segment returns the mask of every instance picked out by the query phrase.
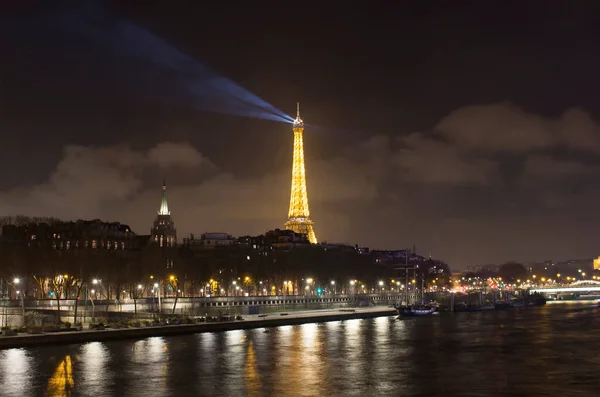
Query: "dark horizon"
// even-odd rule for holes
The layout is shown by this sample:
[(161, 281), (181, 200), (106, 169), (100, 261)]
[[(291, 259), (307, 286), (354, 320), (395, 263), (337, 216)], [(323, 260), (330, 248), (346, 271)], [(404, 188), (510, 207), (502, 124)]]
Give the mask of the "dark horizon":
[[(259, 234), (284, 225), (289, 202), (293, 135), (290, 124), (264, 119), (267, 104), (274, 119), (294, 114), (297, 101), (307, 125), (304, 136), (309, 202), (318, 240), (387, 249), (417, 248), (417, 253), (443, 260), (456, 270), (475, 264), (597, 258), (597, 237), (600, 164), (600, 104), (596, 74), (600, 67), (594, 41), (600, 32), (593, 19), (597, 5), (589, 0), (570, 4), (556, 1), (506, 2), (460, 1), (378, 6), (357, 2), (290, 9), (280, 5), (176, 5), (165, 2), (87, 2), (82, 12), (95, 22), (84, 28), (65, 16), (72, 3), (32, 1), (7, 3), (0, 15), (0, 123), (3, 140), (0, 162), (5, 171), (0, 186), (0, 215), (52, 216), (67, 220), (96, 218), (129, 224), (137, 234), (147, 234), (159, 207), (161, 182), (166, 178), (169, 202), (179, 237), (221, 230), (234, 235)], [(198, 73), (225, 79), (209, 90), (179, 68), (162, 70), (173, 57), (168, 47), (144, 46), (146, 36), (120, 29), (117, 21), (127, 21), (193, 58)], [(133, 50), (154, 51), (152, 63), (148, 55), (131, 60)]]

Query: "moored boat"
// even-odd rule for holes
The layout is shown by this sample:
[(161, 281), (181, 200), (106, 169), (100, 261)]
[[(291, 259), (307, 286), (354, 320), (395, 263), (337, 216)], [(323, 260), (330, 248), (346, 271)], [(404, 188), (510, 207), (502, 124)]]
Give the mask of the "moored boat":
[(397, 310), (399, 315), (403, 317), (424, 316), (432, 315), (438, 309), (434, 306), (426, 305), (419, 305), (405, 306), (393, 305)]
[(547, 300), (545, 297), (539, 294), (534, 294), (525, 298), (525, 306), (541, 306), (546, 304)]
[(496, 309), (495, 305), (457, 305), (459, 306), (455, 306), (454, 311), (457, 312), (472, 312), (483, 311), (494, 310)]

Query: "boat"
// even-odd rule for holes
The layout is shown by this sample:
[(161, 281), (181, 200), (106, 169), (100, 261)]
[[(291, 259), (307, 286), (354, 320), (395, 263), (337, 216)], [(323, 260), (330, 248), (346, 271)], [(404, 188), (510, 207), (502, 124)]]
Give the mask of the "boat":
[[(395, 309), (397, 310), (400, 317), (418, 317), (431, 315), (437, 312), (437, 302), (432, 302), (429, 304), (425, 304), (424, 299), (424, 293), (423, 295), (425, 281), (423, 276), (421, 276), (421, 303), (412, 305), (409, 304), (409, 296), (408, 279), (409, 275), (408, 256), (406, 256), (405, 274), (406, 278), (405, 299), (406, 305), (398, 304), (394, 304)], [(412, 268), (415, 272), (415, 280), (417, 277), (416, 272), (416, 268)], [(416, 290), (415, 292), (415, 302), (417, 299)]]
[(493, 305), (458, 305), (454, 307), (454, 311), (457, 312), (473, 312), (482, 311), (495, 310), (497, 306)]
[(400, 316), (403, 317), (426, 316), (431, 315), (436, 312), (437, 308), (435, 306), (425, 305), (412, 305), (406, 306), (394, 305)]
[(539, 294), (534, 294), (525, 298), (525, 306), (541, 306), (546, 304), (547, 300), (545, 297)]

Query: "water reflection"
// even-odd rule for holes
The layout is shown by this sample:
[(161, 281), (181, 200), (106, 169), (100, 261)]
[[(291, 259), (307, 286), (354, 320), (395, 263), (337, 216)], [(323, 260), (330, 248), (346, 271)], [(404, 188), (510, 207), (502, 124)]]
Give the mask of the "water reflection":
[(121, 359), (125, 362), (130, 362), (131, 365), (124, 366), (121, 368), (127, 372), (127, 377), (132, 380), (128, 385), (127, 389), (131, 395), (141, 395), (140, 390), (145, 390), (150, 389), (150, 395), (166, 395), (167, 389), (169, 358), (168, 346), (165, 339), (161, 337), (153, 337), (135, 342), (134, 342), (131, 348), (131, 354), (122, 356)]
[(82, 345), (81, 354), (78, 358), (78, 362), (81, 362), (82, 377), (81, 382), (90, 393), (97, 394), (101, 394), (110, 384), (112, 380), (110, 376), (105, 376), (111, 373), (108, 367), (107, 369), (107, 364), (110, 360), (111, 356), (110, 352), (105, 345), (99, 342), (92, 342)]
[(347, 375), (350, 379), (355, 379), (360, 378), (361, 372), (361, 362), (363, 361), (362, 344), (363, 340), (360, 334), (361, 328), (362, 320), (349, 320), (343, 322), (341, 326), (345, 345), (344, 350), (344, 356), (343, 358), (345, 362)]
[(600, 344), (593, 331), (600, 326), (600, 310), (581, 311), (574, 315), (564, 308), (542, 308), (486, 313), (469, 313), (431, 318), (400, 320), (384, 318), (271, 328), (267, 334), (264, 329), (146, 339), (138, 341), (123, 341), (0, 351), (0, 396), (139, 396), (149, 397), (266, 395), (283, 396), (343, 395), (348, 396), (375, 395), (379, 396), (454, 395), (482, 396), (495, 395), (571, 396), (597, 396), (597, 369), (600, 365), (600, 357), (596, 354)]
[(66, 355), (64, 359), (60, 361), (54, 373), (48, 382), (47, 391), (47, 397), (68, 397), (72, 395), (74, 389), (73, 368), (70, 355)]
[(257, 363), (256, 355), (254, 347), (254, 343), (251, 339), (247, 344), (246, 355), (245, 374), (246, 394), (249, 396), (257, 396), (261, 395), (261, 381)]
[(24, 396), (31, 384), (32, 364), (32, 358), (25, 349), (9, 349), (4, 351), (0, 351), (0, 395), (7, 396)]

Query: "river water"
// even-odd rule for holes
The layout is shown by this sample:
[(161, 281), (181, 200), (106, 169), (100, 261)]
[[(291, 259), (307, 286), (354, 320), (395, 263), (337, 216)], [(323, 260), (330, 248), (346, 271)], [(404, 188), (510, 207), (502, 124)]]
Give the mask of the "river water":
[(101, 343), (97, 342), (66, 346), (0, 350), (0, 397), (45, 396), (346, 396), (496, 396), (500, 395), (559, 396), (600, 396), (600, 309), (584, 305), (555, 305), (490, 312), (449, 314), (426, 318), (400, 320), (390, 317), (261, 329)]

